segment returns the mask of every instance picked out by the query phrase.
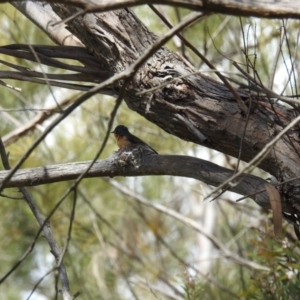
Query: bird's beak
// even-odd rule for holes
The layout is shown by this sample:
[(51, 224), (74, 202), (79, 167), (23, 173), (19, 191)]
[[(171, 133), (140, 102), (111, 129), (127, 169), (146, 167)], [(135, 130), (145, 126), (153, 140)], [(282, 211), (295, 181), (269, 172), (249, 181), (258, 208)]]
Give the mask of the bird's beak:
[(113, 130), (111, 133), (115, 133)]

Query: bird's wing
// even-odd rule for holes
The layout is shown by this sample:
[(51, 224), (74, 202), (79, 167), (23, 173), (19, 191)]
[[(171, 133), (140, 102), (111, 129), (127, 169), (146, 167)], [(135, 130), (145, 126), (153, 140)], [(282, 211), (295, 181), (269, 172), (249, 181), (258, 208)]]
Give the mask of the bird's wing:
[(151, 149), (151, 150), (157, 154), (158, 154), (155, 150), (146, 143), (137, 137), (131, 134), (130, 133), (129, 141), (135, 144), (141, 144), (146, 146)]

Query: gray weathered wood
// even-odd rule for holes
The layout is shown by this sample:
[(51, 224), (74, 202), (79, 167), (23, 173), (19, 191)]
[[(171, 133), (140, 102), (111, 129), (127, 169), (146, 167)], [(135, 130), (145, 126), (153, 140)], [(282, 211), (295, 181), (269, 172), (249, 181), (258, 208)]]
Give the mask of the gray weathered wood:
[[(174, 155), (145, 155), (138, 149), (133, 151), (121, 153), (121, 155), (117, 153), (109, 158), (97, 161), (87, 173), (85, 178), (98, 177), (132, 176), (167, 175), (186, 177), (193, 178), (213, 186), (217, 186), (233, 175), (233, 171), (219, 166), (208, 161), (193, 157)], [(20, 169), (12, 178), (7, 185), (7, 187), (34, 186), (62, 181), (73, 180), (77, 179), (87, 168), (92, 161), (90, 161), (53, 165), (29, 169)], [(270, 208), (268, 196), (266, 192), (255, 194), (257, 192), (264, 189), (265, 180), (253, 175), (246, 175), (238, 181), (239, 183), (229, 190), (244, 195), (255, 193), (249, 197), (255, 200), (257, 204), (266, 208)], [(0, 183), (8, 173), (8, 171), (0, 171)], [(282, 204), (285, 211), (289, 211), (290, 207), (286, 204)]]

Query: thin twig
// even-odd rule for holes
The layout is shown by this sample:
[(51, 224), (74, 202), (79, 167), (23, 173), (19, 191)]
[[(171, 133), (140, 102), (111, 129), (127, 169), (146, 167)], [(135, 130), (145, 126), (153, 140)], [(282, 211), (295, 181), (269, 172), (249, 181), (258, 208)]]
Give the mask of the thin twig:
[[(33, 213), (38, 222), (40, 227), (33, 242), (29, 248), (25, 253), (11, 269), (9, 272), (0, 279), (0, 283), (4, 282), (9, 275), (21, 264), (32, 251), (39, 236), (42, 231), (43, 231), (45, 237), (50, 247), (52, 253), (57, 261), (60, 259), (61, 252), (53, 237), (49, 223), (48, 224), (49, 216), (45, 219), (41, 214), (38, 208), (33, 199), (28, 191), (25, 187), (21, 187), (20, 191), (23, 195), (26, 202)], [(62, 289), (63, 298), (67, 300), (72, 298), (69, 292), (69, 283), (67, 273), (63, 262), (59, 267), (59, 272)], [(10, 168), (8, 158), (6, 154), (4, 145), (0, 137), (0, 152), (3, 165), (8, 171)]]
[[(152, 208), (169, 216), (181, 222), (187, 226), (194, 229), (194, 230), (203, 235), (221, 252), (223, 256), (237, 263), (247, 267), (251, 269), (257, 269), (267, 271), (270, 269), (268, 268), (247, 260), (235, 254), (230, 251), (218, 240), (213, 236), (208, 233), (195, 221), (189, 218), (188, 218), (177, 212), (160, 204), (149, 201), (143, 197), (134, 193), (122, 185), (113, 180), (109, 179), (104, 179), (121, 192), (129, 196), (137, 201), (142, 204)], [(126, 196), (124, 199), (127, 200)]]
[(244, 168), (230, 178), (226, 180), (205, 197), (208, 198), (218, 191), (223, 188), (229, 184), (232, 186), (236, 185), (239, 182), (233, 183), (233, 181), (245, 173), (250, 173), (256, 166), (258, 164), (261, 162), (273, 147), (279, 139), (281, 139), (284, 134), (293, 127), (300, 121), (300, 116), (299, 116), (295, 119), (288, 125), (271, 141), (247, 164)]

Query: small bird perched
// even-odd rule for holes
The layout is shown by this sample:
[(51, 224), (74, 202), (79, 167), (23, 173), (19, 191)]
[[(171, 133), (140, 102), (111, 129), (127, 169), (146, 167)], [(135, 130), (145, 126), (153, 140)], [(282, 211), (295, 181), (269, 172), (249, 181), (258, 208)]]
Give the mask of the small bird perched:
[(137, 137), (131, 134), (126, 126), (122, 125), (118, 125), (112, 132), (114, 135), (116, 139), (118, 147), (121, 149), (125, 148), (126, 147), (134, 147), (140, 145), (145, 146), (150, 149), (155, 153), (158, 154), (157, 152), (146, 143)]

